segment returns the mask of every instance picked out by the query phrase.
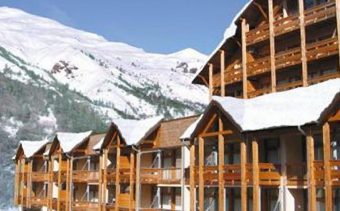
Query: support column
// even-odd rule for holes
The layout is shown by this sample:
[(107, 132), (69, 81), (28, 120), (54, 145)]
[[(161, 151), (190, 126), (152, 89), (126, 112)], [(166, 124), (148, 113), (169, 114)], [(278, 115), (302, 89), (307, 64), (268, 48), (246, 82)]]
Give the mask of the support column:
[(24, 204), (24, 196), (25, 192), (24, 194), (25, 178), (25, 163), (24, 159), (22, 159), (20, 160), (21, 166), (22, 177), (21, 180), (21, 187), (20, 191), (21, 195), (21, 205), (23, 208)]
[(306, 37), (305, 24), (304, 5), (304, 0), (300, 0), (298, 1), (299, 5), (299, 10), (300, 26), (300, 30), (301, 48), (301, 53), (302, 71), (302, 82), (304, 87), (308, 86), (308, 69), (307, 65), (306, 48)]
[(225, 193), (224, 170), (224, 137), (222, 133), (223, 131), (223, 125), (222, 116), (220, 112), (219, 117), (219, 126), (218, 145), (218, 204), (219, 202), (218, 207), (219, 211), (224, 211), (225, 205)]
[(138, 151), (137, 156), (137, 161), (136, 178), (136, 210), (139, 211), (141, 203), (140, 205), (140, 193), (141, 189), (140, 184), (140, 165), (141, 155), (140, 151)]
[(270, 55), (271, 73), (271, 90), (272, 92), (276, 92), (276, 71), (275, 52), (275, 43), (274, 24), (273, 5), (273, 0), (268, 0), (268, 4), (269, 22), (269, 30), (270, 48)]
[(209, 63), (209, 101), (211, 101), (213, 94), (213, 64)]
[[(70, 159), (70, 163), (69, 168), (70, 175), (69, 190), (70, 194), (69, 195), (69, 210), (72, 210), (73, 194), (74, 189), (73, 186), (73, 166), (74, 158), (73, 155)], [(100, 182), (99, 184), (101, 184)]]
[(102, 165), (103, 171), (103, 182), (102, 199), (102, 210), (106, 210), (106, 202), (107, 202), (106, 200), (107, 196), (106, 198), (107, 184), (107, 165), (108, 155), (108, 151), (107, 149), (103, 149), (103, 167)]
[(249, 29), (245, 19), (242, 19), (242, 38), (241, 36), (242, 42), (242, 72), (243, 90), (243, 98), (246, 99), (248, 98), (248, 88), (247, 65), (247, 51), (246, 34)]
[(241, 210), (243, 211), (247, 211), (247, 187), (246, 172), (247, 154), (246, 140), (242, 140), (240, 144), (241, 145), (240, 147), (241, 153), (240, 151), (241, 167)]
[[(335, 0), (336, 4), (336, 14), (337, 24), (337, 28), (338, 44), (338, 55), (339, 53), (338, 58), (339, 66), (340, 66), (340, 0)], [(340, 71), (340, 67), (339, 68), (338, 66), (338, 71)]]
[(19, 170), (19, 166), (20, 164), (18, 160), (16, 161), (15, 172), (15, 181), (14, 198), (15, 196), (14, 204), (17, 205), (19, 204), (18, 196), (19, 191), (18, 191), (20, 186), (19, 185), (19, 181), (20, 183), (19, 178), (20, 173)]
[(120, 137), (121, 136), (117, 135), (117, 142), (116, 159), (116, 179), (115, 183), (116, 187), (116, 196), (115, 210), (117, 211), (119, 210), (120, 202), (119, 198), (120, 192), (120, 149), (121, 151), (120, 146), (121, 144)]
[(311, 128), (308, 133), (306, 138), (307, 146), (307, 161), (308, 169), (307, 167), (308, 175), (308, 210), (311, 211), (316, 211), (316, 191), (314, 171), (314, 162), (315, 158), (314, 151), (314, 139), (312, 135)]
[(204, 139), (201, 137), (199, 137), (199, 210), (202, 211), (204, 210), (204, 190), (205, 186), (204, 181), (204, 145)]
[(195, 211), (196, 209), (196, 193), (195, 176), (195, 168), (196, 164), (195, 159), (195, 143), (191, 143), (190, 148), (190, 177), (189, 181), (190, 189), (190, 209), (191, 211)]
[(67, 158), (66, 163), (66, 182), (65, 187), (66, 185), (65, 204), (65, 208), (66, 210), (69, 206), (69, 201), (70, 203), (69, 199), (70, 193), (69, 195), (70, 187), (70, 168), (69, 170), (70, 165), (69, 158)]
[(133, 151), (132, 151), (130, 155), (130, 195), (129, 210), (132, 211), (134, 206), (134, 183), (135, 185), (134, 178), (134, 172), (136, 172), (135, 169), (135, 155)]
[(259, 179), (259, 155), (258, 142), (257, 138), (254, 137), (252, 140), (252, 158), (253, 180), (253, 211), (260, 211), (260, 197), (259, 190), (260, 192)]
[(322, 129), (323, 133), (323, 142), (324, 162), (324, 167), (325, 177), (324, 175), (325, 181), (325, 207), (327, 211), (333, 210), (332, 209), (333, 205), (332, 200), (333, 202), (332, 191), (331, 172), (331, 168), (330, 164), (331, 158), (331, 148), (330, 141), (331, 137), (330, 126), (328, 122), (327, 122), (323, 125)]
[(225, 88), (225, 52), (224, 50), (220, 50), (220, 66), (221, 82), (221, 96), (224, 97), (226, 93)]
[(61, 197), (62, 181), (62, 159), (61, 152), (59, 152), (58, 155), (59, 168), (58, 169), (58, 192), (57, 207), (57, 211), (60, 211), (61, 209)]
[(99, 196), (98, 194), (99, 202), (99, 211), (102, 211), (103, 210), (102, 206), (103, 200), (102, 195), (103, 197), (103, 176), (102, 172), (103, 164), (103, 153), (101, 153), (99, 157), (99, 185), (98, 187), (99, 191), (98, 189)]

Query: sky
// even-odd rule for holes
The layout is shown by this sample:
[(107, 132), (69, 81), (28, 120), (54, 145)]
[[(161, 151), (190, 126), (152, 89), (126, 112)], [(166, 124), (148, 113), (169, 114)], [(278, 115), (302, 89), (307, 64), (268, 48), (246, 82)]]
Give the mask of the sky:
[(187, 48), (192, 48), (206, 54), (210, 54), (223, 37), (224, 31), (229, 25), (234, 16), (243, 6), (248, 0), (90, 0), (1, 0), (0, 6), (6, 6), (21, 9), (29, 13), (53, 19), (72, 27), (101, 35), (110, 41), (127, 43), (134, 46), (142, 48), (148, 52), (163, 53), (172, 53)]

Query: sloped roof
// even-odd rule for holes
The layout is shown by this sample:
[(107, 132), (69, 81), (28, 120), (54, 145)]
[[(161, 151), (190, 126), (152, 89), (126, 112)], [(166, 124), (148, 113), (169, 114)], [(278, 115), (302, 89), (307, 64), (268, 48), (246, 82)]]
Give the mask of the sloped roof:
[(78, 133), (68, 133), (58, 132), (56, 135), (57, 138), (64, 153), (68, 153), (84, 140), (89, 137), (92, 133), (92, 131), (86, 131), (88, 132)]
[[(231, 97), (220, 97), (214, 96), (208, 107), (204, 113), (204, 115), (210, 110), (213, 105), (216, 105), (234, 122), (241, 132), (250, 131), (254, 131), (284, 127), (296, 127), (319, 122), (325, 110), (330, 106), (336, 97), (340, 95), (340, 79), (332, 79), (325, 82), (307, 87), (302, 87), (287, 91), (269, 94), (250, 99), (239, 99)], [(187, 130), (182, 137), (183, 139), (192, 137), (197, 129), (198, 125), (202, 123), (204, 116), (197, 122), (192, 124)]]
[(19, 142), (19, 147), (21, 146), (23, 150), (24, 154), (26, 158), (30, 158), (31, 157), (43, 147), (49, 142), (46, 138), (45, 140), (39, 141), (35, 141), (23, 140)]
[(204, 115), (200, 115), (199, 118), (196, 119), (184, 132), (181, 136), (180, 139), (183, 140), (190, 139), (192, 134), (197, 126), (198, 124), (201, 120), (203, 116)]
[(158, 126), (161, 121), (162, 121), (163, 117), (153, 117), (155, 118), (151, 118), (140, 120), (136, 120), (116, 119), (111, 122), (118, 128), (118, 129), (121, 134), (127, 145), (136, 145), (145, 137), (156, 127)]
[(198, 75), (200, 75), (209, 62), (222, 47), (227, 41), (229, 39), (236, 35), (237, 27), (236, 23), (237, 21), (240, 17), (247, 9), (251, 4), (253, 1), (254, 0), (249, 0), (234, 17), (231, 22), (229, 26), (230, 27), (227, 27), (224, 33), (223, 39), (221, 41), (208, 57), (201, 69), (199, 70), (193, 78), (191, 83), (193, 83), (195, 82)]

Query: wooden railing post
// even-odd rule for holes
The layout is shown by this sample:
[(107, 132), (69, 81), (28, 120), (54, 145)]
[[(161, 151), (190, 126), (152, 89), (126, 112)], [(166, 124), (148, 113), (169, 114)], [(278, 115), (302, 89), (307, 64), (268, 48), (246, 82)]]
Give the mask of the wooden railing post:
[(204, 139), (201, 137), (199, 137), (199, 207), (200, 211), (203, 211), (204, 209), (204, 189), (205, 187), (203, 174), (204, 172)]
[(246, 38), (246, 34), (249, 30), (249, 27), (247, 26), (246, 19), (242, 19), (242, 40), (242, 72), (243, 90), (243, 98), (246, 99), (248, 98), (248, 85), (247, 68), (247, 47)]
[(332, 194), (332, 190), (331, 171), (330, 163), (331, 157), (331, 149), (330, 140), (331, 136), (330, 131), (330, 126), (328, 122), (327, 122), (323, 125), (322, 129), (323, 133), (323, 142), (324, 162), (324, 169), (325, 177), (324, 175), (325, 185), (325, 206), (327, 211), (331, 211), (333, 206), (332, 204), (333, 199)]
[(304, 4), (304, 0), (299, 0), (299, 7), (300, 31), (301, 49), (301, 53), (302, 71), (302, 82), (304, 87), (308, 86), (308, 72), (306, 52), (306, 34), (305, 23)]
[(221, 96), (224, 97), (226, 93), (225, 88), (225, 71), (224, 73), (225, 69), (225, 52), (224, 50), (220, 50), (220, 66), (221, 82)]
[(252, 163), (253, 183), (253, 211), (260, 211), (260, 204), (259, 189), (260, 191), (259, 182), (259, 155), (258, 142), (257, 138), (254, 137), (252, 140)]
[(241, 145), (240, 147), (241, 153), (240, 151), (241, 167), (241, 210), (243, 211), (247, 211), (247, 187), (246, 172), (247, 154), (246, 140), (242, 140), (240, 144)]
[(120, 161), (121, 147), (120, 149), (121, 142), (119, 134), (117, 137), (116, 160), (116, 179), (115, 183), (116, 189), (116, 193), (115, 200), (116, 198), (115, 210), (118, 211), (119, 209), (120, 203), (119, 199), (120, 191)]
[(306, 153), (307, 151), (308, 178), (308, 210), (311, 211), (316, 211), (316, 190), (314, 172), (314, 162), (315, 158), (314, 153), (314, 138), (313, 138), (311, 130), (310, 130), (307, 135), (306, 140), (307, 144), (307, 148)]
[(268, 4), (269, 22), (269, 30), (270, 48), (270, 56), (271, 74), (271, 90), (272, 92), (276, 92), (276, 72), (275, 53), (275, 43), (274, 24), (273, 5), (273, 0), (268, 0)]
[[(337, 26), (337, 30), (338, 46), (338, 61), (340, 66), (340, 0), (335, 0), (336, 4), (336, 14)], [(338, 71), (340, 71), (340, 67), (338, 67)]]
[(214, 89), (213, 91), (213, 64), (209, 63), (209, 102), (212, 98), (213, 94)]
[(135, 185), (134, 178), (135, 178), (134, 175), (135, 170), (136, 172), (135, 167), (135, 155), (133, 150), (130, 155), (130, 179), (129, 177), (130, 183), (130, 193), (129, 210), (132, 211), (134, 206), (134, 183)]
[(223, 131), (223, 123), (221, 113), (219, 115), (219, 126), (218, 145), (218, 196), (218, 207), (219, 211), (223, 211), (225, 207), (225, 191), (224, 185), (225, 187), (224, 178), (224, 137), (222, 133)]
[(195, 180), (195, 168), (196, 164), (195, 159), (195, 143), (191, 143), (190, 148), (190, 175), (189, 179), (190, 191), (190, 209), (191, 211), (195, 211), (196, 199), (196, 190), (195, 185), (196, 187)]

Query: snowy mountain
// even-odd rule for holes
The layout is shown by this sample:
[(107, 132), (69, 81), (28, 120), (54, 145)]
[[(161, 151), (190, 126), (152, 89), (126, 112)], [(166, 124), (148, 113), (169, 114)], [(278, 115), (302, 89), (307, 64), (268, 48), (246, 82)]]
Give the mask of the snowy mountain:
[(207, 88), (190, 84), (192, 79), (207, 57), (192, 49), (187, 49), (167, 55), (151, 53), (124, 43), (110, 42), (98, 35), (67, 27), (55, 21), (29, 14), (19, 10), (0, 6), (0, 160), (0, 187), (0, 209), (11, 206), (13, 182), (13, 165), (11, 159), (17, 146), (18, 140), (40, 140), (45, 136), (56, 131), (79, 132), (88, 130), (105, 131), (107, 121), (112, 118), (141, 118), (159, 115), (163, 115), (168, 118), (189, 115), (201, 112), (208, 101)]
[[(55, 21), (29, 14), (19, 10), (4, 7), (0, 9), (0, 46), (25, 62), (18, 65), (24, 65), (45, 80), (47, 84), (55, 80), (63, 84), (68, 84), (70, 89), (74, 89), (90, 99), (97, 110), (107, 114), (111, 117), (127, 116), (137, 118), (165, 113), (173, 117), (187, 115), (200, 111), (208, 99), (205, 88), (190, 84), (191, 79), (206, 58), (206, 56), (192, 49), (186, 49), (182, 51), (166, 55), (160, 54), (148, 53), (141, 49), (122, 43), (110, 42), (98, 35), (82, 31), (65, 26)], [(13, 77), (23, 82), (27, 82), (31, 79), (24, 73), (20, 77), (15, 74), (22, 72), (21, 68), (6, 59), (0, 57), (0, 72), (7, 66), (14, 72)], [(167, 107), (162, 101), (170, 102)]]

